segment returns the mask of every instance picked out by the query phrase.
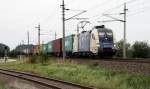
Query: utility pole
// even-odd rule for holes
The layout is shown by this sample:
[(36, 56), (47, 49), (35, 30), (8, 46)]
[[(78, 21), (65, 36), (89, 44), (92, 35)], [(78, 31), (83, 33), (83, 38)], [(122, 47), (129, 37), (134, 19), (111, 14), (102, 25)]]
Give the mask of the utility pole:
[(38, 50), (40, 53), (40, 32), (41, 28), (39, 23), (38, 27), (34, 27), (38, 29)]
[[(65, 6), (65, 2), (66, 1), (62, 0), (62, 6), (61, 4), (62, 8), (62, 18), (63, 28), (63, 32), (62, 45), (63, 54), (63, 58), (64, 60), (66, 55), (65, 52), (65, 21), (67, 21), (71, 19), (75, 19), (73, 18), (76, 17), (86, 12), (87, 11), (82, 11), (82, 12), (75, 15), (67, 19), (65, 17), (65, 10), (69, 10), (71, 9), (66, 9)], [(81, 19), (79, 18), (74, 18), (77, 19)], [(82, 19), (86, 19), (88, 18), (84, 18)]]
[(126, 3), (124, 3), (124, 12), (120, 14), (123, 14), (124, 16), (124, 33), (123, 46), (123, 57), (125, 60), (127, 56), (126, 55), (126, 24), (127, 20), (126, 19), (127, 11), (128, 9), (126, 7)]
[(62, 6), (61, 4), (62, 8), (62, 17), (63, 29), (63, 33), (62, 44), (63, 56), (63, 61), (65, 58), (65, 4), (64, 0), (62, 0)]
[(124, 5), (124, 14), (123, 12), (124, 16), (124, 36), (123, 49), (123, 57), (125, 60), (126, 56), (126, 12), (128, 9), (126, 7), (126, 2)]

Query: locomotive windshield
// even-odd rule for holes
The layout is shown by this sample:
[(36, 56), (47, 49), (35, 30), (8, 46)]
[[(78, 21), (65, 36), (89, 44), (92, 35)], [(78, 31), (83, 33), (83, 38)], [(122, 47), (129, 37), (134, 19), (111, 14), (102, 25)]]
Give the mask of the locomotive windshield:
[(112, 37), (113, 36), (112, 32), (106, 32), (106, 34), (108, 37)]
[(104, 31), (106, 32), (99, 32), (100, 41), (103, 42), (113, 42), (113, 33), (112, 32), (108, 32)]
[(101, 37), (105, 37), (105, 32), (100, 32), (99, 35)]

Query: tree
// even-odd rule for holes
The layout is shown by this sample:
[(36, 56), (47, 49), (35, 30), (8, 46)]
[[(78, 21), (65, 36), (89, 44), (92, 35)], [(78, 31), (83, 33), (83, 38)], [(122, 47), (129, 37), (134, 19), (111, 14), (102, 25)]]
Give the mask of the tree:
[(148, 58), (149, 57), (150, 49), (150, 48), (147, 42), (137, 41), (136, 41), (132, 47), (133, 49), (133, 57), (140, 58)]
[[(120, 40), (120, 41), (116, 43), (117, 52), (116, 55), (118, 57), (123, 57), (123, 40)], [(131, 57), (132, 56), (132, 52), (131, 47), (129, 43), (126, 43), (127, 57)]]
[(7, 45), (4, 44), (1, 44), (0, 42), (0, 57), (4, 57), (6, 51), (8, 54), (10, 49)]

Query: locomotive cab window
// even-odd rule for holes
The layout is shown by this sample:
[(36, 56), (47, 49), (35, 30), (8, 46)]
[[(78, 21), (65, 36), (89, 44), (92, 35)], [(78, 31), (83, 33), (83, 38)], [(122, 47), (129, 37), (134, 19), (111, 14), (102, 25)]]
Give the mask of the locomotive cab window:
[(106, 36), (105, 35), (105, 32), (101, 32), (98, 34), (102, 37)]
[(106, 32), (107, 36), (112, 37), (113, 35), (113, 33), (111, 32)]

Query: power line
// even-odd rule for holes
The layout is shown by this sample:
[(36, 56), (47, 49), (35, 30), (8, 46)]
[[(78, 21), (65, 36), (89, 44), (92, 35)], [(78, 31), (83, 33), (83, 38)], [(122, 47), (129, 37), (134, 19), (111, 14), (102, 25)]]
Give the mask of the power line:
[[(104, 14), (105, 14), (109, 12), (110, 10), (111, 12), (114, 11), (116, 9), (118, 9), (124, 6), (124, 1), (123, 3), (112, 8), (104, 11), (104, 12), (101, 13)], [(95, 18), (96, 20), (96, 16), (98, 19), (99, 17), (103, 17), (103, 15), (96, 14), (98, 15), (95, 15), (89, 18), (92, 18), (90, 19)], [(125, 3), (127, 4), (132, 3), (136, 1), (139, 1), (137, 0), (130, 0)], [(113, 14), (115, 15), (116, 14), (117, 16), (117, 13)], [(119, 14), (118, 13), (118, 15), (119, 15)]]
[[(90, 7), (88, 11), (90, 11), (97, 8), (97, 7), (100, 7), (106, 4), (110, 3), (110, 0), (107, 0), (103, 2), (90, 8)], [(113, 0), (111, 0), (112, 2)], [(108, 2), (109, 1), (109, 2)]]
[(132, 14), (129, 14), (128, 17), (133, 16), (138, 14), (142, 14), (144, 12), (150, 11), (150, 6), (149, 8), (142, 10), (136, 12)]
[[(104, 14), (117, 8), (117, 9), (123, 6), (125, 4), (120, 4), (122, 5), (118, 5), (113, 8), (106, 10), (103, 12), (101, 13)], [(104, 15), (100, 15), (99, 14), (95, 15), (89, 18), (97, 18), (95, 17), (99, 18), (99, 16), (102, 17)]]
[[(140, 3), (140, 5), (136, 5), (136, 8), (133, 9), (133, 8), (129, 11), (132, 11), (130, 12), (135, 11), (133, 12), (138, 11), (141, 9), (145, 9), (150, 7), (150, 4), (148, 4)], [(139, 6), (139, 7), (138, 8), (138, 6)]]
[(65, 4), (69, 4), (74, 2), (76, 0), (72, 0), (68, 2)]
[(80, 15), (86, 12), (87, 11), (83, 11), (67, 19), (64, 20), (66, 21), (72, 19), (75, 17)]
[[(88, 18), (94, 18), (99, 16), (99, 14), (95, 15), (91, 17)], [(107, 11), (106, 9), (105, 11)], [(110, 1), (109, 0), (109, 2), (110, 2)], [(104, 3), (104, 2), (103, 1), (103, 3)], [(107, 2), (107, 4), (108, 4), (108, 3)], [(123, 7), (123, 4), (122, 5)], [(96, 7), (96, 6), (95, 5), (95, 7)], [(116, 6), (116, 8), (117, 8), (117, 7)], [(110, 9), (109, 8), (109, 10), (110, 10)], [(88, 11), (89, 11), (89, 10), (88, 9)], [(103, 13), (104, 13), (104, 12), (103, 11)]]
[(104, 12), (102, 13), (104, 14), (110, 11), (112, 12), (115, 8), (116, 9), (120, 8), (125, 4), (121, 4), (119, 5), (118, 5), (112, 8), (107, 10)]
[(130, 0), (125, 3), (127, 4), (132, 3), (137, 1), (139, 0)]
[(126, 2), (123, 2), (123, 3), (112, 8), (105, 11), (104, 13), (106, 13), (110, 11), (112, 12), (112, 11), (121, 7), (124, 6), (124, 3), (129, 4), (130, 3), (132, 3), (139, 0), (130, 0)]

